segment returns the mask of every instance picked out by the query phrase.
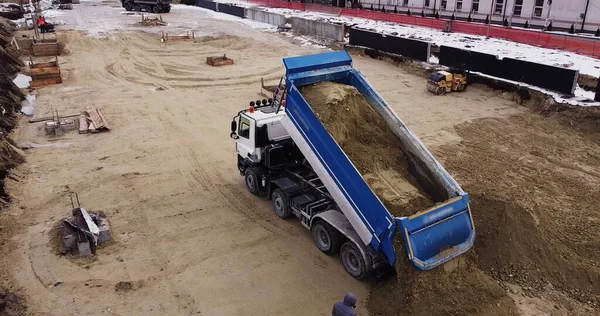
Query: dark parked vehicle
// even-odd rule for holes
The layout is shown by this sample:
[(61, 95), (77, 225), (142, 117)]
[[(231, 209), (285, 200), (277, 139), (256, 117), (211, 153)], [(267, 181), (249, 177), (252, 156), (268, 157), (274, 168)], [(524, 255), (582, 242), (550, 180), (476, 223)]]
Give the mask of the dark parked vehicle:
[(170, 12), (172, 0), (122, 0), (122, 6), (128, 11), (136, 11), (140, 12), (143, 10), (150, 13), (166, 13)]

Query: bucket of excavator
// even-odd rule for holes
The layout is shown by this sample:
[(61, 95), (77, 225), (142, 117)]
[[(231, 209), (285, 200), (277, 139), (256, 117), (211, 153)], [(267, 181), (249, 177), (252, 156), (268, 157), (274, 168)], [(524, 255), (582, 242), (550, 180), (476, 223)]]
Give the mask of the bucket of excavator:
[(470, 208), (468, 195), (464, 194), (409, 217), (397, 218), (399, 233), (403, 236), (410, 261), (421, 270), (428, 270), (436, 267), (462, 254), (472, 247), (475, 239), (475, 231)]

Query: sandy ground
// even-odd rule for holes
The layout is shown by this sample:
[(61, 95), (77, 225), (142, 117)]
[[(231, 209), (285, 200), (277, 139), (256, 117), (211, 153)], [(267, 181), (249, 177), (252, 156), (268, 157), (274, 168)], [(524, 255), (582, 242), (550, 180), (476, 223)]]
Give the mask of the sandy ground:
[[(108, 133), (84, 135), (70, 133), (56, 140), (44, 136), (40, 124), (23, 123), (15, 133), (18, 144), (34, 148), (26, 150), (27, 162), (14, 172), (19, 181), (9, 180), (7, 186), (15, 202), (0, 218), (3, 254), (0, 258), (3, 279), (26, 298), (30, 314), (41, 315), (328, 315), (332, 304), (350, 290), (359, 295), (358, 313), (365, 316), (370, 283), (353, 280), (344, 270), (337, 257), (324, 256), (313, 244), (310, 234), (296, 220), (282, 221), (275, 216), (269, 202), (258, 199), (246, 191), (236, 166), (235, 145), (229, 137), (229, 120), (249, 102), (258, 98), (261, 76), (273, 82), (284, 73), (281, 57), (320, 52), (312, 47), (301, 47), (280, 36), (235, 22), (212, 19), (199, 10), (191, 27), (199, 31), (197, 42), (159, 43), (155, 27), (151, 31), (111, 30), (91, 36), (61, 25), (68, 54), (60, 57), (64, 84), (39, 89), (36, 117), (49, 115), (53, 109), (65, 114), (76, 113), (88, 106), (100, 107), (113, 129)], [(464, 127), (481, 119), (499, 122), (512, 115), (522, 116), (526, 111), (500, 93), (472, 86), (466, 93), (437, 97), (426, 92), (423, 79), (383, 62), (354, 55), (355, 64), (395, 110), (434, 152), (452, 152), (486, 135), (486, 123), (480, 123), (479, 138), (469, 139)], [(53, 230), (60, 218), (70, 214), (69, 191), (78, 192), (84, 208), (107, 212), (115, 241), (100, 250), (96, 261), (86, 262), (58, 256), (55, 250), (56, 239)], [(83, 3), (78, 6), (78, 19), (68, 20), (80, 30), (84, 20), (93, 25), (102, 24), (100, 12), (116, 12), (115, 20), (132, 18), (119, 13), (116, 3)], [(544, 309), (565, 298), (563, 292), (541, 299), (518, 296), (521, 288), (506, 292), (534, 312), (522, 315), (541, 315), (534, 299), (541, 300)], [(206, 57), (223, 54), (235, 59), (235, 65), (215, 69), (203, 63)], [(469, 177), (460, 164), (449, 160), (456, 155), (444, 157), (468, 185), (483, 180)], [(499, 136), (525, 124), (492, 126)], [(169, 19), (187, 18), (191, 14), (178, 8), (168, 15)], [(123, 292), (118, 282), (132, 282), (132, 288)], [(485, 244), (488, 252), (495, 252), (493, 245)], [(589, 213), (588, 217), (597, 221), (597, 213)], [(597, 255), (586, 260), (598, 263)]]

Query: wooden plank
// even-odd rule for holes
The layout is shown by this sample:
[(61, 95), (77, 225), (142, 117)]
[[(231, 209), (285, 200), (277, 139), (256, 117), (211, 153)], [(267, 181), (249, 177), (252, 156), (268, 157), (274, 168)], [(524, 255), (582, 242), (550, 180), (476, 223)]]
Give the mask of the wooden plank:
[(35, 80), (30, 81), (30, 87), (33, 88), (37, 88), (42, 87), (47, 85), (58, 84), (62, 83), (62, 79), (59, 77), (55, 78), (51, 78), (47, 79)]
[[(29, 123), (33, 123), (52, 120), (55, 118), (51, 116), (48, 117), (44, 117), (32, 119), (29, 120)], [(77, 113), (79, 114), (75, 114), (63, 116), (61, 114), (60, 118), (64, 118), (77, 117), (81, 115), (81, 114)]]
[(51, 62), (43, 63), (34, 64), (30, 65), (30, 68), (41, 68), (54, 67), (58, 67), (58, 63), (55, 61)]
[(104, 127), (105, 128), (109, 130), (110, 129), (109, 125), (107, 121), (100, 110), (101, 109), (96, 109), (96, 110), (98, 114), (102, 120)]
[(87, 112), (91, 120), (94, 125), (94, 128), (97, 129), (104, 127), (104, 126), (102, 123), (102, 119), (95, 108), (88, 107), (86, 112)]
[(92, 133), (96, 133), (99, 131), (97, 131), (95, 126), (93, 122), (90, 122), (89, 124), (88, 131)]
[(58, 67), (46, 67), (44, 68), (34, 68), (30, 69), (29, 74), (30, 72), (30, 76), (42, 75), (49, 74), (60, 74), (60, 68)]
[(79, 133), (81, 134), (88, 133), (89, 124), (88, 123), (87, 116), (83, 114), (80, 114), (79, 117)]

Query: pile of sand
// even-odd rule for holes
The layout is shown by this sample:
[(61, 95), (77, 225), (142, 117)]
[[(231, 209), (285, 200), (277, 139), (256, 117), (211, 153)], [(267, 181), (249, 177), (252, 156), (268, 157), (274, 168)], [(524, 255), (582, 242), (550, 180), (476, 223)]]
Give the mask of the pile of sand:
[(303, 95), (329, 132), (347, 155), (374, 192), (382, 201), (391, 213), (397, 216), (408, 216), (433, 205), (433, 201), (422, 189), (414, 177), (410, 175), (407, 158), (401, 149), (397, 138), (376, 111), (372, 109), (363, 96), (352, 86), (329, 82), (325, 82), (301, 88)]
[[(348, 156), (366, 181), (390, 212), (397, 216), (411, 215), (434, 204), (430, 197), (425, 193), (409, 172), (407, 158), (399, 146), (399, 141), (385, 122), (354, 87), (330, 82), (326, 82), (302, 88), (301, 92), (329, 132)], [(375, 284), (372, 288), (368, 303), (370, 313), (377, 315), (513, 315), (515, 308), (514, 303), (506, 294), (504, 290), (495, 280), (478, 269), (470, 260), (463, 258), (431, 271), (420, 271), (413, 267), (407, 260), (401, 236), (396, 239), (398, 258), (396, 268), (397, 274)]]

